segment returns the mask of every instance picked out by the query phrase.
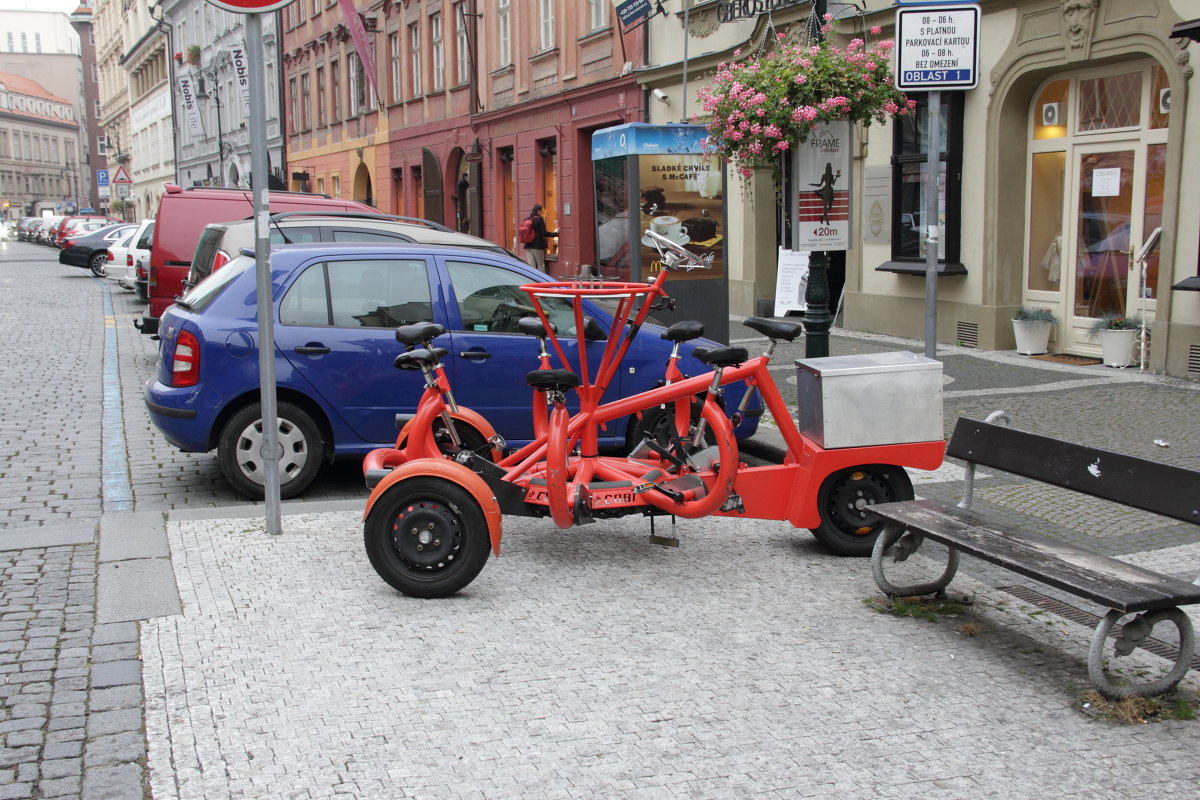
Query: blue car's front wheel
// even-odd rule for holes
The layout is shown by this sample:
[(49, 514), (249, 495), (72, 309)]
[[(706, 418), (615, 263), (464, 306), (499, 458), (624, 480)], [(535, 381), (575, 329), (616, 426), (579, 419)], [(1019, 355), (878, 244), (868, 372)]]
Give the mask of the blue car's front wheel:
[[(260, 404), (254, 403), (238, 411), (227, 421), (218, 441), (218, 463), (223, 474), (236, 491), (250, 499), (263, 499), (264, 493), (266, 460), (263, 451), (265, 437)], [(317, 475), (324, 452), (324, 445), (318, 427), (309, 414), (293, 404), (281, 401), (278, 405), (277, 451), (281, 497), (286, 499), (295, 496), (306, 489)]]

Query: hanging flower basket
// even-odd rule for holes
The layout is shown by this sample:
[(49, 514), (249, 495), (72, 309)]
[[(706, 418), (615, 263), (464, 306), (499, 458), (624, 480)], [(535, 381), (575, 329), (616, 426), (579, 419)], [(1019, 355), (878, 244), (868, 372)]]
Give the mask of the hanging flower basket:
[[(785, 35), (776, 35), (776, 49), (742, 61), (720, 64), (712, 81), (698, 92), (702, 107), (709, 116), (706, 150), (734, 164), (743, 176), (748, 177), (756, 167), (777, 166), (779, 155), (806, 140), (813, 126), (842, 118), (869, 124), (908, 114), (917, 104), (895, 88), (889, 57), (895, 43), (889, 40), (869, 44), (857, 37), (841, 49), (825, 38), (813, 44), (784, 45)], [(832, 29), (831, 16), (827, 14), (821, 31), (827, 35)], [(875, 26), (870, 32), (877, 35), (881, 29)]]

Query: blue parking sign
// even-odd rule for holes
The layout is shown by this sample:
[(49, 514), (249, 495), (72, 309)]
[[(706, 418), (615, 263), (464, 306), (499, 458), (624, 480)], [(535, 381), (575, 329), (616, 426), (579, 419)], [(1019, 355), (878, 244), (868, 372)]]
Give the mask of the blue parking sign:
[(96, 172), (97, 186), (101, 187), (105, 187), (109, 186), (109, 173), (107, 169), (98, 169)]

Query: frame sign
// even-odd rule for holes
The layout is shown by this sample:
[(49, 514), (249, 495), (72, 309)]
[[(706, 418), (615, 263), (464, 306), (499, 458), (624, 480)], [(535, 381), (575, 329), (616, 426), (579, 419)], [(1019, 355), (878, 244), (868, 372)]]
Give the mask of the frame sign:
[(980, 10), (978, 5), (933, 5), (929, 6), (905, 6), (898, 9), (896, 18), (897, 54), (896, 88), (905, 91), (960, 90), (977, 88), (978, 80)]

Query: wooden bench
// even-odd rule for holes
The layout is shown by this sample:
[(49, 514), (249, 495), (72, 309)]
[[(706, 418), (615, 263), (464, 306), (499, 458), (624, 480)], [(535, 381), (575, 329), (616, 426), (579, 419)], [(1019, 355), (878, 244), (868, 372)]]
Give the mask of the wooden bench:
[[(1144, 569), (1010, 524), (995, 522), (970, 509), (976, 466), (1004, 471), (1182, 521), (1200, 524), (1200, 472), (1036, 435), (1008, 427), (1008, 415), (998, 411), (983, 422), (960, 417), (945, 454), (967, 461), (963, 500), (955, 507), (928, 499), (874, 505), (871, 510), (886, 520), (872, 552), (872, 569), (879, 588), (891, 597), (941, 593), (956, 573), (960, 551), (1109, 608), (1094, 632), (1088, 658), (1089, 679), (1102, 694), (1112, 699), (1133, 695), (1151, 696), (1168, 692), (1181, 681), (1191, 665), (1194, 639), (1191, 620), (1179, 607), (1200, 602), (1200, 585)], [(1172, 622), (1178, 630), (1178, 655), (1171, 670), (1162, 678), (1131, 686), (1111, 680), (1105, 667), (1106, 641), (1118, 622), (1131, 613), (1135, 616), (1117, 629), (1112, 656), (1127, 656), (1159, 622)], [(939, 578), (922, 584), (893, 585), (884, 573), (885, 555), (899, 562), (918, 549), (925, 538), (949, 547), (945, 569)]]

